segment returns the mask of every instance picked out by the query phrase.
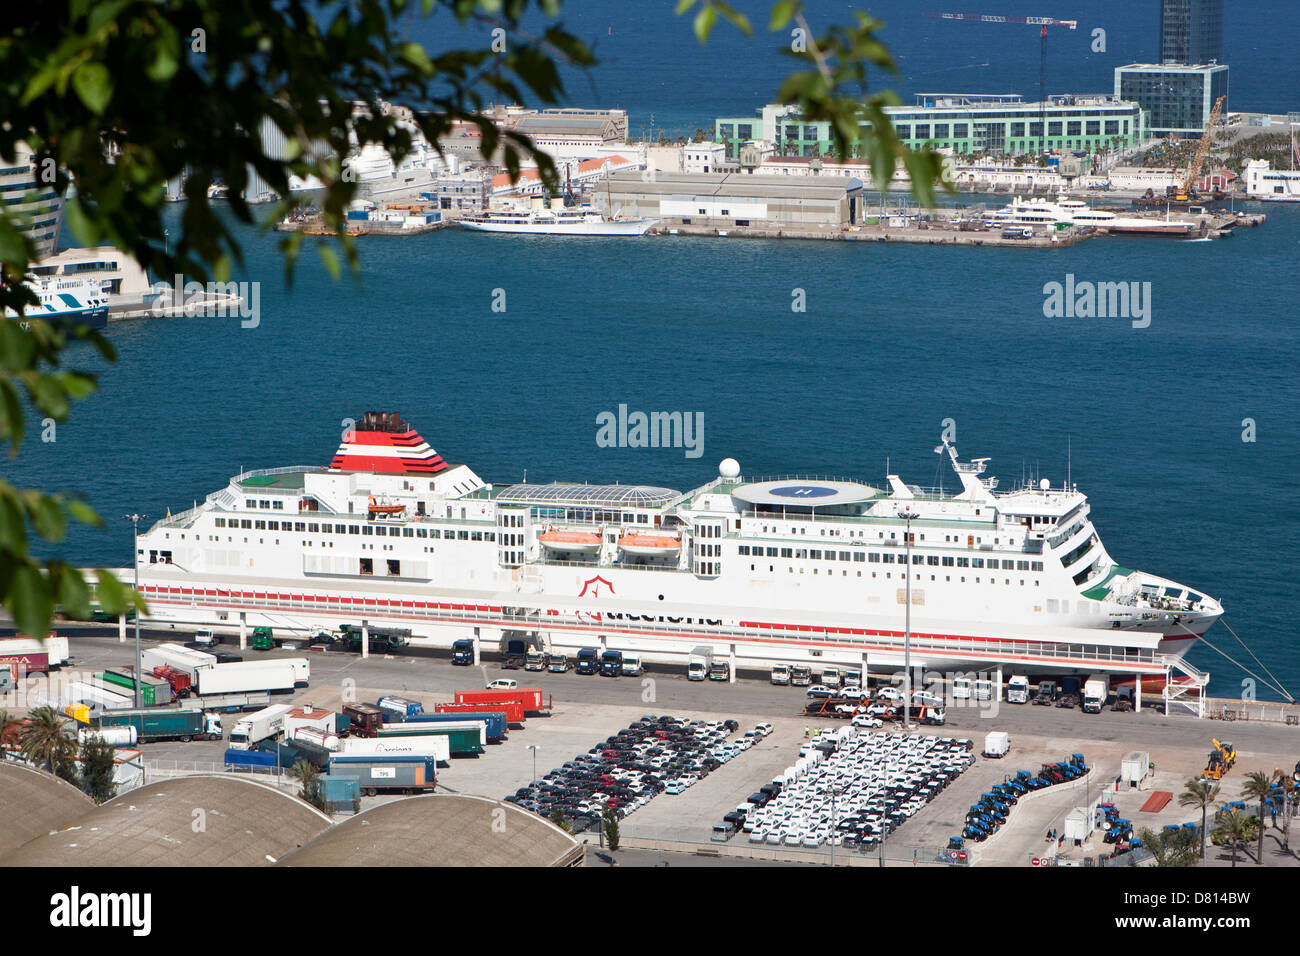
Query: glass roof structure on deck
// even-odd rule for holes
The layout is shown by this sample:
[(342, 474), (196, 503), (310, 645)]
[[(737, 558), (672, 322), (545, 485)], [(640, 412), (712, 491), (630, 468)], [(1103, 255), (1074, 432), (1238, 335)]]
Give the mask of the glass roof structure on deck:
[(508, 487), (497, 496), (497, 503), (541, 504), (658, 508), (679, 497), (680, 493), (674, 490), (660, 487), (640, 485), (610, 485), (553, 483), (544, 485), (519, 484)]

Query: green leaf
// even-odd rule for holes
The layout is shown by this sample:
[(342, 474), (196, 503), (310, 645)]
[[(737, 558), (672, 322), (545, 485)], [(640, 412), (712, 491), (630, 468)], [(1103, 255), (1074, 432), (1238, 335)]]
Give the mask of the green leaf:
[(104, 525), (102, 519), (92, 507), (79, 499), (71, 499), (66, 502), (67, 509), (72, 518), (80, 523), (100, 527)]
[(769, 31), (778, 31), (784, 29), (798, 11), (800, 5), (797, 0), (781, 0), (773, 4), (769, 26)]
[(25, 562), (14, 568), (6, 603), (14, 618), (15, 628), (32, 637), (43, 638), (48, 631), (54, 603), (50, 583), (46, 576), (33, 563)]
[(96, 569), (97, 583), (95, 589), (95, 600), (107, 614), (120, 614), (134, 603), (130, 600), (128, 589), (110, 572), (102, 569)]
[(66, 520), (63, 509), (57, 500), (51, 497), (39, 494), (30, 502), (29, 509), (34, 530), (45, 540), (53, 542), (61, 541), (66, 534)]
[(700, 9), (694, 20), (693, 29), (697, 39), (701, 44), (705, 44), (716, 23), (718, 14), (715, 8), (707, 4)]
[(333, 279), (337, 280), (341, 274), (341, 267), (338, 256), (334, 249), (323, 242), (317, 246), (318, 255)]
[(91, 613), (90, 600), (90, 588), (80, 572), (75, 568), (65, 564), (58, 564), (58, 595), (60, 607), (71, 617), (82, 619), (89, 618)]
[(98, 115), (103, 112), (112, 96), (113, 90), (113, 81), (108, 69), (104, 64), (96, 62), (86, 62), (77, 67), (72, 76), (73, 87), (83, 104), (92, 112)]

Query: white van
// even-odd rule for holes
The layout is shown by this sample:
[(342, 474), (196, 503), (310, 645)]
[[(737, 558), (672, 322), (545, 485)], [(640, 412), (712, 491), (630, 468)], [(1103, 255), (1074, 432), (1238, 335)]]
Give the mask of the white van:
[(970, 678), (960, 676), (954, 678), (952, 684), (952, 695), (954, 700), (967, 699), (971, 699), (971, 688), (972, 682)]
[(622, 658), (622, 674), (625, 676), (641, 676), (643, 673), (643, 666), (642, 661), (639, 655), (624, 652)]

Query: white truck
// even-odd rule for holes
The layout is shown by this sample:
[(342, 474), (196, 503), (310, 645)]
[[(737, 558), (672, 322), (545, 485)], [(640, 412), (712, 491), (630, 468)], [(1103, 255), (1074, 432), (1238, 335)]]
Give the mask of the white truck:
[(783, 664), (776, 664), (771, 667), (770, 677), (770, 681), (772, 685), (787, 686), (790, 684), (790, 669), (789, 665)]
[(194, 643), (207, 647), (213, 647), (219, 645), (222, 640), (210, 629), (196, 629)]
[(444, 735), (421, 735), (416, 736), (363, 738), (351, 737), (341, 740), (338, 753), (350, 755), (360, 754), (371, 755), (416, 755), (433, 756), (438, 762), (450, 762), (450, 738)]
[(267, 660), (212, 665), (195, 670), (195, 692), (201, 696), (209, 694), (264, 690), (293, 690), (297, 682), (295, 667), (291, 662), (282, 660)]
[(821, 672), (819, 679), (821, 684), (826, 687), (832, 689), (838, 689), (841, 685), (841, 677), (840, 670), (835, 667), (824, 667)]
[(624, 652), (622, 659), (622, 672), (623, 676), (641, 676), (644, 672), (643, 662), (639, 654)]
[(1027, 677), (1023, 675), (1014, 675), (1009, 678), (1007, 685), (1007, 699), (1008, 703), (1023, 704), (1028, 703), (1029, 695), (1029, 682)]
[(1094, 675), (1085, 682), (1082, 692), (1082, 699), (1081, 710), (1086, 713), (1100, 713), (1109, 693), (1109, 682), (1103, 675)]
[(702, 681), (708, 678), (713, 664), (713, 648), (706, 646), (697, 646), (691, 652), (688, 658), (688, 679), (694, 681)]
[(151, 675), (156, 667), (164, 665), (187, 674), (194, 680), (198, 671), (202, 669), (215, 666), (217, 662), (215, 655), (187, 648), (177, 644), (167, 643), (143, 650), (141, 657), (142, 671)]
[(288, 705), (273, 705), (240, 719), (235, 725), (230, 736), (230, 749), (241, 750), (248, 750), (261, 741), (266, 739), (275, 737), (283, 730), (284, 718), (293, 708)]

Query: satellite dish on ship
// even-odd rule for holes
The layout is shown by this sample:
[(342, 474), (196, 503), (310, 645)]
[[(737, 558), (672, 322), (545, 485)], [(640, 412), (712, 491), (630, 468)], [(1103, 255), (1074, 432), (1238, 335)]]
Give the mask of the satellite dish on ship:
[(725, 478), (735, 478), (739, 476), (740, 472), (740, 467), (738, 461), (733, 458), (725, 458), (719, 465), (719, 476)]
[(1040, 480), (1039, 485), (1040, 490), (1044, 491), (1048, 491), (1051, 487), (1049, 478), (1044, 478)]

